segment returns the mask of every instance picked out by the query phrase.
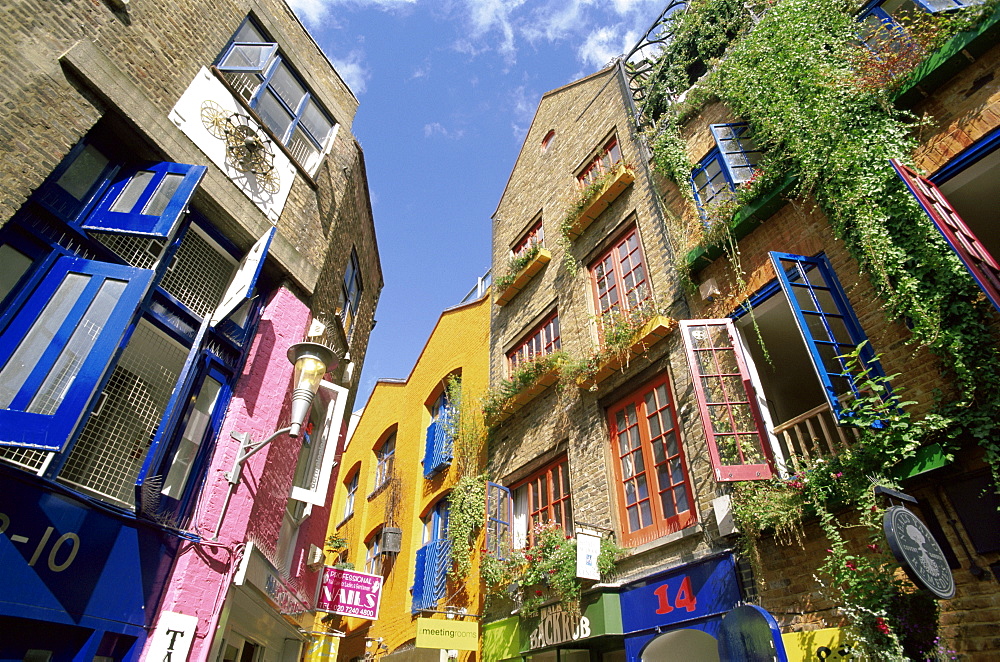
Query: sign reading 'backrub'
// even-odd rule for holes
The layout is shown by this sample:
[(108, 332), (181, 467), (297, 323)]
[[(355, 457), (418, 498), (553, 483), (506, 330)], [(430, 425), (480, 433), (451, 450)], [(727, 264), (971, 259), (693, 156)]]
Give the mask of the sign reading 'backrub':
[(473, 651), (478, 649), (479, 630), (477, 622), (426, 618), (417, 618), (417, 627), (416, 648), (426, 648)]

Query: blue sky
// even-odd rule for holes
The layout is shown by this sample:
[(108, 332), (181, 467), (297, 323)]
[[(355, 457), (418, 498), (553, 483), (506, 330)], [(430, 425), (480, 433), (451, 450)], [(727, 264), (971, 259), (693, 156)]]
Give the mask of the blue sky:
[(352, 130), (364, 149), (385, 282), (359, 388), (356, 409), (364, 405), (377, 378), (406, 378), (442, 310), (458, 303), (490, 266), (490, 217), (496, 208), (541, 94), (603, 68), (616, 56), (631, 48), (662, 10), (666, 0), (288, 0), (361, 102)]

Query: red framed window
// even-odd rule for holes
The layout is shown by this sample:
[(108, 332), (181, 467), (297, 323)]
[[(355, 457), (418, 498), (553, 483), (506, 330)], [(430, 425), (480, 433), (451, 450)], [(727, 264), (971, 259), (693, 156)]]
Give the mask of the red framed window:
[(668, 378), (664, 373), (608, 409), (608, 416), (614, 460), (615, 486), (624, 544), (639, 545), (692, 525), (696, 521), (689, 475), (679, 435), (673, 398)]
[(544, 237), (541, 217), (540, 217), (517, 243), (511, 248), (512, 257), (517, 258), (530, 248), (536, 245), (542, 246)]
[(621, 151), (616, 137), (612, 137), (604, 146), (584, 168), (577, 177), (579, 183), (581, 187), (586, 187), (611, 169), (616, 164), (621, 161)]
[(591, 265), (590, 270), (595, 299), (596, 312), (600, 316), (610, 313), (625, 313), (649, 298), (650, 292), (637, 230), (634, 227)]
[(523, 537), (529, 547), (535, 544), (534, 536), (536, 527), (553, 524), (563, 529), (566, 535), (571, 535), (573, 528), (572, 508), (567, 458), (563, 457), (548, 465), (511, 489), (515, 495), (515, 509), (523, 509), (522, 513), (515, 512), (515, 523), (519, 520), (526, 525)]
[(701, 319), (697, 320), (681, 320), (680, 326), (693, 376), (695, 392), (704, 426), (716, 481), (762, 480), (770, 478), (773, 473), (771, 453), (743, 350), (731, 319)]
[(547, 355), (560, 349), (560, 331), (558, 313), (554, 312), (531, 332), (517, 345), (507, 353), (509, 371), (513, 371), (521, 363), (543, 355)]

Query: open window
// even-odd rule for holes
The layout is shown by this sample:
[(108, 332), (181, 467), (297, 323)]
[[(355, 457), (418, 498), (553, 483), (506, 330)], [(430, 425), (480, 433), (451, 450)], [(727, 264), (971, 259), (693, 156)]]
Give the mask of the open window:
[(945, 169), (945, 180), (939, 188), (931, 181), (895, 160), (891, 162), (898, 174), (994, 306), (1000, 311), (1000, 264), (995, 256), (1000, 256), (1000, 223), (997, 219), (996, 211), (1000, 206), (1000, 150), (995, 149), (1000, 143), (1000, 138), (994, 137), (984, 147), (958, 163)]
[(512, 528), (512, 542), (516, 549), (533, 546), (536, 542), (536, 535), (542, 527), (553, 526), (559, 528), (569, 537), (574, 531), (574, 524), (568, 460), (566, 456), (562, 456), (512, 486), (510, 490), (513, 511)]
[(486, 489), (485, 551), (501, 561), (509, 557), (511, 545), (512, 497), (509, 489), (497, 483), (487, 482)]
[(310, 412), (311, 419), (306, 434), (302, 436), (302, 443), (291, 494), (292, 499), (321, 507), (326, 503), (327, 492), (343, 427), (344, 414), (348, 395), (348, 389), (322, 380)]
[(716, 146), (703, 158), (692, 172), (691, 182), (696, 204), (703, 218), (707, 218), (712, 207), (734, 199), (737, 186), (751, 179), (761, 156), (761, 152), (754, 141), (751, 128), (746, 122), (739, 123), (715, 124), (709, 126)]
[(797, 458), (836, 453), (856, 439), (854, 430), (841, 428), (843, 403), (857, 395), (858, 387), (842, 356), (864, 343), (861, 359), (874, 376), (884, 374), (827, 259), (822, 255), (810, 257), (779, 253), (770, 253), (778, 278), (760, 291), (731, 319), (681, 321), (682, 334), (695, 380), (695, 390), (707, 436), (717, 481), (767, 479), (775, 470), (784, 471), (789, 458), (794, 466)]

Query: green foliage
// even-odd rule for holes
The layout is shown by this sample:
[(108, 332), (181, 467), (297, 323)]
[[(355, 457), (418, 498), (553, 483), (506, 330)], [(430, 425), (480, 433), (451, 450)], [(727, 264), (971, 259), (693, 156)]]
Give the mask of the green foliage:
[(459, 478), (448, 496), (448, 524), (447, 535), (451, 542), (452, 565), (449, 569), (449, 575), (454, 579), (464, 579), (469, 575), (476, 534), (484, 522), (483, 507), (485, 500), (485, 476), (468, 474)]
[(630, 164), (619, 163), (603, 173), (586, 186), (580, 189), (565, 210), (560, 226), (560, 245), (563, 250), (563, 264), (571, 274), (575, 274), (579, 266), (572, 252), (572, 240), (569, 235), (582, 214), (597, 196), (601, 194), (621, 173), (621, 169), (634, 170), (634, 166)]
[(520, 362), (508, 378), (500, 381), (496, 386), (487, 391), (482, 402), (482, 410), (487, 421), (494, 421), (506, 411), (514, 397), (537, 382), (540, 377), (554, 368), (559, 367), (567, 358), (567, 354), (562, 351), (556, 351), (551, 353), (536, 355)]
[(494, 285), (496, 292), (502, 292), (505, 290), (515, 281), (517, 274), (529, 264), (537, 255), (541, 248), (541, 244), (533, 244), (526, 249), (519, 255), (508, 260), (506, 273), (495, 280)]
[[(520, 596), (520, 608), (519, 613), (523, 618), (536, 615), (541, 605), (553, 598), (559, 600), (565, 608), (571, 611), (579, 611), (582, 586), (576, 575), (576, 539), (565, 535), (562, 527), (556, 523), (536, 524), (533, 531), (534, 544), (524, 549), (514, 550), (507, 559), (499, 560), (488, 554), (483, 555), (481, 572), (486, 588), (487, 598), (506, 590), (509, 585), (516, 583)], [(602, 538), (598, 562), (598, 568), (603, 578), (613, 573), (617, 562), (628, 553), (610, 539)]]

